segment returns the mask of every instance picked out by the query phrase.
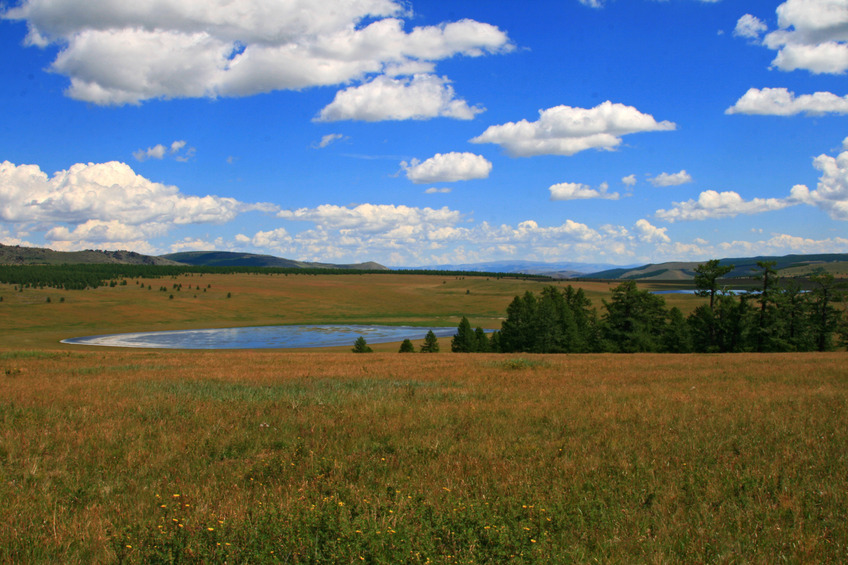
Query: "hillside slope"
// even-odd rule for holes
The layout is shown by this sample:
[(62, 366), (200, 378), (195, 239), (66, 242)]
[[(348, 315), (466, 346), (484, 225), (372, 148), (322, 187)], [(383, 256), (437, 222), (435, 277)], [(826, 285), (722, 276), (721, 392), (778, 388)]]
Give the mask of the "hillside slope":
[(195, 252), (183, 252), (164, 255), (160, 258), (184, 264), (202, 266), (242, 266), (288, 268), (307, 268), (373, 270), (388, 270), (388, 268), (375, 262), (369, 262), (357, 264), (335, 264), (297, 261), (269, 255), (216, 251), (197, 251)]
[[(825, 270), (839, 277), (848, 277), (848, 254), (812, 254), (808, 255), (766, 256), (720, 259), (720, 265), (733, 265), (734, 269), (725, 278), (738, 278), (751, 277), (760, 271), (757, 261), (773, 261), (777, 271), (786, 276), (806, 276), (818, 270)], [(630, 269), (622, 268), (606, 270), (586, 275), (584, 278), (626, 280), (657, 280), (678, 281), (691, 280), (694, 276), (694, 269), (704, 261), (695, 262), (668, 262), (656, 264), (649, 264)]]
[(9, 265), (40, 265), (63, 264), (128, 264), (151, 265), (176, 265), (177, 263), (169, 259), (144, 255), (134, 252), (122, 250), (113, 251), (97, 250), (89, 250), (70, 252), (55, 251), (45, 248), (0, 245), (0, 264)]

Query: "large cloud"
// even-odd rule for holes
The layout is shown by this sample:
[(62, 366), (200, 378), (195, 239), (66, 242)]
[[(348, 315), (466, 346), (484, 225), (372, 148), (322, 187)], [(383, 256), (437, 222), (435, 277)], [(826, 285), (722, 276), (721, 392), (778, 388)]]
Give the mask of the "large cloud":
[(684, 202), (676, 202), (670, 210), (661, 209), (656, 212), (656, 217), (670, 222), (679, 221), (734, 217), (741, 214), (754, 214), (777, 210), (800, 204), (815, 206), (826, 212), (834, 220), (848, 221), (848, 137), (843, 142), (843, 151), (835, 157), (824, 154), (813, 159), (813, 165), (821, 174), (815, 190), (810, 190), (806, 185), (796, 185), (791, 188), (789, 195), (783, 198), (755, 198), (747, 201), (735, 191), (718, 192), (713, 190), (702, 192), (697, 200), (690, 199)]
[(375, 74), (410, 74), (432, 68), (432, 62), (460, 54), (474, 56), (511, 49), (507, 35), (493, 25), (467, 20), (405, 31), (402, 17), (409, 15), (402, 2), (395, 0), (292, 0), (288, 1), (240, 0), (103, 0), (93, 3), (81, 3), (76, 0), (24, 0), (22, 4), (3, 13), (5, 18), (26, 21), (29, 28), (28, 43), (42, 47), (56, 43), (62, 48), (50, 69), (71, 78), (68, 96), (102, 105), (135, 103), (154, 98), (241, 96), (281, 89), (298, 89), (312, 86), (341, 84)]
[(321, 111), (316, 121), (361, 120), (359, 121), (416, 120), (444, 117), (465, 120), (473, 119), (475, 115), (483, 111), (483, 108), (469, 106), (467, 102), (455, 97), (455, 93), (446, 78), (428, 74), (417, 74), (411, 78), (393, 78), (381, 76), (366, 84), (359, 86), (352, 86), (337, 93), (333, 101)]
[[(763, 45), (778, 52), (771, 65), (783, 71), (806, 70), (817, 74), (821, 73), (842, 74), (848, 67), (848, 4), (843, 0), (788, 0), (777, 7), (778, 29), (766, 35), (763, 39)], [(747, 37), (762, 31), (761, 27), (746, 27), (741, 19), (739, 25), (750, 32)]]
[(800, 185), (792, 188), (792, 197), (804, 203), (817, 206), (825, 211), (835, 220), (848, 221), (848, 138), (845, 142), (846, 149), (836, 157), (821, 155), (815, 158), (813, 164), (822, 174), (815, 190), (811, 191), (805, 186)]
[(79, 246), (97, 242), (137, 242), (164, 234), (177, 225), (229, 222), (241, 213), (251, 210), (273, 211), (276, 207), (266, 204), (245, 204), (234, 199), (215, 196), (192, 196), (183, 194), (175, 187), (151, 181), (137, 174), (126, 164), (117, 162), (77, 164), (50, 177), (36, 165), (15, 165), (7, 161), (0, 163), (0, 221), (17, 224), (47, 226), (45, 237), (62, 247), (62, 242)]
[(692, 220), (701, 220), (719, 218), (730, 218), (742, 214), (754, 214), (782, 209), (800, 202), (794, 199), (762, 198), (755, 198), (751, 200), (744, 200), (737, 192), (731, 191), (718, 192), (714, 190), (708, 190), (701, 193), (697, 200), (690, 199), (684, 202), (675, 202), (673, 208), (669, 210), (660, 209), (656, 213), (657, 217), (670, 222)]
[(641, 219), (636, 222), (635, 227), (639, 235), (639, 240), (646, 242), (653, 242), (670, 243), (671, 239), (667, 234), (667, 228), (659, 228), (653, 225), (645, 219)]
[(444, 154), (438, 153), (434, 156), (422, 162), (415, 159), (408, 163), (403, 161), (401, 165), (406, 172), (407, 178), (417, 184), (461, 181), (488, 178), (493, 164), (483, 157), (472, 153), (451, 152)]
[(677, 125), (668, 121), (657, 122), (651, 115), (645, 114), (630, 106), (607, 101), (591, 109), (571, 107), (562, 105), (539, 111), (540, 119), (532, 123), (526, 120), (491, 126), (482, 134), (472, 139), (472, 143), (495, 143), (505, 148), (510, 155), (520, 157), (543, 155), (571, 155), (592, 148), (608, 150), (615, 149), (622, 141), (621, 136), (641, 132), (674, 130)]
[(829, 92), (819, 92), (797, 96), (786, 88), (750, 88), (734, 105), (726, 110), (725, 114), (744, 114), (790, 116), (801, 114), (817, 116), (830, 113), (841, 114), (848, 114), (848, 96), (841, 97)]
[[(280, 212), (278, 216), (285, 220), (310, 222), (315, 226), (291, 236), (287, 233), (273, 249), (282, 254), (310, 260), (326, 260), (330, 258), (352, 260), (357, 257), (369, 257), (397, 264), (418, 264), (456, 262), (461, 258), (474, 261), (517, 252), (526, 257), (555, 259), (582, 257), (588, 260), (596, 254), (613, 255), (619, 251), (629, 254), (630, 239), (625, 230), (608, 235), (579, 222), (567, 220), (561, 225), (543, 226), (532, 220), (523, 221), (514, 226), (507, 225), (493, 226), (485, 222), (474, 224), (457, 211), (445, 207), (438, 209), (388, 205), (361, 204), (351, 207), (328, 205)], [(254, 243), (261, 234), (240, 236), (241, 243)]]
[(303, 208), (295, 210), (283, 210), (278, 213), (278, 217), (290, 220), (310, 221), (329, 229), (347, 230), (354, 229), (367, 232), (380, 232), (391, 231), (406, 226), (414, 229), (437, 226), (441, 227), (453, 225), (459, 222), (461, 214), (446, 207), (439, 209), (410, 207), (401, 205), (385, 205), (363, 204), (351, 208), (327, 204), (312, 208)]

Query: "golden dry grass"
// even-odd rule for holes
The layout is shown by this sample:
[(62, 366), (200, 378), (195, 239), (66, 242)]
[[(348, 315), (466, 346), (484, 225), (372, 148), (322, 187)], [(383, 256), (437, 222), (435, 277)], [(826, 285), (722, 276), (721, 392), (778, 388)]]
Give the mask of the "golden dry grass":
[(0, 561), (107, 562), (117, 561), (292, 562), (461, 562), (708, 562), (749, 561), (840, 562), (848, 557), (848, 426), (848, 380), (844, 354), (718, 355), (431, 355), (240, 352), (167, 352), (106, 349), (88, 352), (0, 352), (2, 506), (10, 510), (0, 536)]
[[(277, 563), (293, 563), (830, 562), (848, 561), (848, 375), (845, 353), (741, 355), (543, 355), (451, 354), (444, 338), (441, 354), (397, 354), (397, 344), (375, 345), (378, 353), (263, 351), (154, 351), (58, 345), (58, 339), (94, 333), (289, 323), (392, 323), (454, 326), (464, 314), (476, 325), (495, 329), (514, 295), (541, 289), (545, 283), (509, 280), (391, 275), (320, 276), (198, 275), (80, 292), (0, 289), (0, 507), (6, 509), (0, 531), (0, 563)], [(585, 290), (598, 308), (610, 285), (593, 282)], [(701, 300), (678, 295), (673, 302), (688, 311)]]

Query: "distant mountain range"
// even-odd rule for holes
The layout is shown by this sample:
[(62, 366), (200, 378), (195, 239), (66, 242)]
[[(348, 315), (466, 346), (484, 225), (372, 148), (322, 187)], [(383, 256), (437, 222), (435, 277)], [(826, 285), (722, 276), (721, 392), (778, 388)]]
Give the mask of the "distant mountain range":
[(396, 270), (413, 269), (501, 273), (516, 273), (549, 276), (555, 278), (570, 278), (584, 276), (590, 273), (606, 270), (621, 268), (620, 266), (608, 264), (581, 263), (575, 262), (551, 262), (507, 261), (456, 264), (434, 265), (415, 267), (395, 267)]
[(9, 265), (79, 264), (130, 264), (153, 265), (178, 265), (176, 262), (160, 257), (144, 255), (134, 252), (121, 250), (117, 251), (89, 250), (70, 252), (55, 251), (45, 248), (0, 245), (0, 264)]
[[(269, 255), (216, 251), (203, 251), (176, 253), (159, 256), (150, 256), (128, 251), (89, 250), (73, 252), (63, 252), (42, 248), (0, 245), (0, 264), (13, 265), (105, 263), (160, 265), (235, 266), (324, 269), (389, 270), (389, 268), (377, 263), (339, 264), (297, 261)], [(623, 267), (604, 264), (569, 262), (496, 261), (490, 262), (396, 268), (392, 270), (432, 270), (543, 275), (561, 279), (576, 278), (623, 280), (686, 281), (694, 278), (694, 270), (701, 262), (670, 262)], [(721, 259), (721, 265), (735, 265), (726, 278), (750, 277), (758, 272), (757, 261), (775, 261), (777, 269), (782, 276), (804, 276), (822, 268), (840, 278), (848, 278), (848, 254), (811, 254), (805, 255), (769, 256)]]
[(211, 251), (199, 251), (195, 252), (186, 252), (163, 255), (161, 258), (183, 264), (206, 266), (243, 266), (288, 268), (374, 270), (388, 270), (388, 268), (375, 262), (370, 262), (354, 264), (336, 264), (298, 261), (267, 255), (231, 252)]
[(389, 270), (385, 266), (372, 262), (356, 264), (337, 264), (295, 261), (268, 255), (229, 252), (205, 251), (177, 253), (160, 256), (150, 256), (123, 250), (115, 251), (89, 250), (70, 252), (55, 251), (50, 249), (18, 246), (9, 246), (0, 244), (0, 264), (9, 265), (80, 264), (111, 264), (177, 265), (212, 266), (241, 266), (291, 268), (374, 270)]
[[(725, 278), (741, 278), (755, 276), (760, 270), (757, 261), (774, 261), (776, 270), (783, 276), (804, 276), (822, 268), (838, 277), (848, 277), (848, 254), (810, 254), (808, 255), (766, 256), (739, 258), (728, 258), (719, 260), (721, 265), (733, 265), (734, 269)], [(691, 280), (694, 276), (694, 269), (703, 262), (668, 262), (656, 264), (648, 264), (633, 268), (620, 267), (583, 275), (584, 278), (635, 280)]]

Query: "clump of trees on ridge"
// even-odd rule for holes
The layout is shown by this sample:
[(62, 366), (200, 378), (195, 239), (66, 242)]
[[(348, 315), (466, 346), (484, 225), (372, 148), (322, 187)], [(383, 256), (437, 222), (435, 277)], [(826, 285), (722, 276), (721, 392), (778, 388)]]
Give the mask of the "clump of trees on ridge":
[(835, 306), (845, 298), (845, 293), (829, 273), (813, 274), (810, 279), (814, 286), (809, 292), (802, 291), (797, 281), (779, 284), (774, 262), (759, 262), (759, 290), (741, 294), (722, 291), (718, 280), (732, 269), (712, 259), (696, 268), (696, 294), (710, 298), (709, 304), (700, 305), (687, 317), (676, 307), (668, 309), (663, 298), (646, 290), (639, 290), (635, 282), (630, 279), (613, 288), (610, 300), (604, 300), (600, 315), (581, 289), (546, 287), (538, 297), (531, 292), (516, 297), (509, 306), (500, 330), (487, 336), (480, 327), (473, 332), (467, 319), (463, 318), (452, 341), (452, 352), (490, 351), (495, 352), (562, 353), (606, 352), (731, 352), (828, 351), (837, 348), (836, 336), (840, 337), (842, 346), (848, 344), (848, 320), (843, 310)]

